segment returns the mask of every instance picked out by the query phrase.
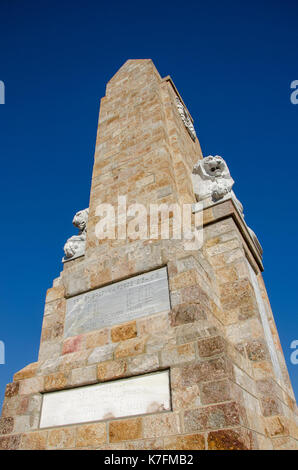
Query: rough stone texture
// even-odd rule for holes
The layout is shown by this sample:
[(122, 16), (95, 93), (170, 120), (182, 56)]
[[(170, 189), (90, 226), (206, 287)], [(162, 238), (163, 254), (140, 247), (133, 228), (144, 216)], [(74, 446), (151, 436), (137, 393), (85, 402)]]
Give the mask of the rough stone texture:
[(0, 450), (15, 450), (19, 448), (21, 439), (21, 436), (16, 434), (17, 435), (4, 436), (0, 436)]
[(111, 422), (109, 426), (109, 437), (111, 443), (128, 440), (137, 439), (142, 437), (142, 422), (140, 418), (132, 419)]
[(143, 427), (144, 437), (150, 438), (164, 436), (173, 434), (177, 434), (180, 432), (179, 415), (174, 413), (165, 413), (167, 414), (162, 414), (154, 416), (148, 416), (143, 418)]
[(48, 376), (45, 377), (44, 389), (48, 392), (51, 391), (65, 388), (65, 387), (67, 383), (67, 378), (65, 374), (61, 372), (60, 373), (52, 374)]
[(200, 434), (191, 434), (193, 435), (188, 435), (168, 437), (164, 439), (164, 449), (167, 450), (205, 450), (205, 439), (204, 435)]
[(208, 450), (247, 450), (252, 449), (251, 436), (249, 432), (242, 431), (237, 429), (233, 430), (229, 429), (230, 430), (222, 430), (208, 433)]
[(10, 434), (12, 431), (14, 427), (14, 419), (11, 417), (6, 417), (8, 418), (2, 417), (4, 418), (0, 418), (0, 434)]
[(24, 434), (22, 436), (21, 446), (20, 449), (25, 450), (45, 450), (46, 448), (48, 431), (37, 431), (39, 432), (35, 432)]
[[(204, 210), (204, 244), (200, 250), (187, 251), (181, 240), (163, 240), (158, 236), (155, 240), (121, 239), (98, 240), (94, 231), (99, 219), (95, 212), (99, 202), (117, 205), (119, 195), (127, 195), (127, 204), (138, 202), (148, 206), (153, 203), (195, 204), (196, 200), (191, 179), (193, 167), (202, 157), (199, 141), (191, 137), (177, 109), (177, 98), (186, 106), (170, 78), (161, 79), (151, 60), (128, 60), (107, 84), (106, 94), (101, 101), (91, 189), (85, 255), (64, 263), (62, 272), (47, 292), (38, 361), (18, 371), (6, 389), (0, 424), (0, 449), (104, 449), (108, 450), (153, 449), (297, 449), (298, 436), (296, 404), (261, 272), (263, 268), (261, 256), (233, 200), (229, 199), (214, 202)], [(154, 411), (149, 415), (113, 420), (110, 416), (100, 422), (39, 430), (42, 393), (53, 390), (62, 390), (81, 385), (120, 379), (169, 368), (173, 411)], [(166, 266), (168, 274), (171, 308), (123, 323), (64, 338), (65, 315), (67, 298)], [(267, 343), (248, 263), (256, 274), (282, 377), (277, 376)]]
[(61, 429), (57, 429), (51, 430), (49, 431), (47, 447), (49, 448), (47, 449), (70, 449), (75, 447), (76, 438), (75, 429), (73, 428), (59, 428)]
[(137, 330), (136, 323), (137, 322), (133, 321), (120, 326), (114, 327), (111, 330), (111, 338), (113, 342), (117, 342), (125, 340), (136, 337), (137, 335)]
[(78, 448), (82, 448), (97, 447), (102, 444), (106, 443), (107, 438), (106, 425), (105, 423), (98, 423), (94, 424), (91, 424), (79, 426), (77, 431), (76, 446)]
[(127, 364), (125, 360), (120, 360), (116, 361), (111, 361), (105, 362), (99, 365), (98, 368), (98, 380), (101, 381), (105, 381), (123, 377), (127, 375)]

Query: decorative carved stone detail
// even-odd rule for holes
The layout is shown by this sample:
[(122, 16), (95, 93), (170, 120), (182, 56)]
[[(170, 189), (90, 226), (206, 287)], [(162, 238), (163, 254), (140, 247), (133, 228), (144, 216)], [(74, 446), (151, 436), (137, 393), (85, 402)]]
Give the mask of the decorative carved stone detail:
[(176, 97), (176, 104), (178, 111), (185, 126), (192, 139), (195, 141), (196, 137), (196, 133), (190, 116), (186, 109), (178, 97)]
[(76, 258), (85, 254), (85, 246), (86, 242), (87, 226), (89, 211), (89, 209), (87, 208), (76, 213), (73, 220), (73, 225), (79, 229), (79, 234), (69, 238), (64, 246), (65, 257), (63, 258), (63, 262)]
[[(234, 184), (234, 181), (230, 174), (228, 167), (225, 161), (222, 157), (216, 155), (214, 156), (208, 156), (197, 162), (193, 168), (192, 179), (194, 191), (197, 201), (204, 201), (213, 203), (230, 198), (232, 198), (242, 218), (244, 219), (243, 207), (241, 203), (237, 198), (232, 188)], [(262, 254), (262, 248), (255, 234), (251, 228), (247, 226), (249, 232), (260, 254)]]
[[(222, 157), (217, 155), (215, 156), (208, 156), (197, 162), (193, 168), (192, 177), (194, 190), (197, 200), (200, 201), (211, 198), (214, 203), (228, 196), (233, 196), (236, 198), (232, 190), (234, 183), (226, 163)], [(243, 211), (241, 203), (239, 206), (241, 212)]]

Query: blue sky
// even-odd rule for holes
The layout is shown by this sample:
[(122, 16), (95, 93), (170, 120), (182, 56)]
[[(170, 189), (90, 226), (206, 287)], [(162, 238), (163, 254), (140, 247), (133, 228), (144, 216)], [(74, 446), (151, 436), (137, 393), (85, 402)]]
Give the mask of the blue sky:
[(298, 78), (297, 56), (298, 50), (297, 1), (258, 1), (242, 2), (190, 0), (184, 3), (173, 0), (143, 2), (129, 1), (47, 1), (0, 0), (0, 78), (6, 85), (6, 104), (0, 106), (1, 197), (2, 205), (1, 255), (0, 338), (6, 345), (6, 365), (0, 365), (0, 403), (6, 383), (12, 380), (13, 373), (37, 359), (45, 294), (46, 290), (62, 269), (62, 248), (66, 239), (74, 233), (71, 222), (75, 211), (88, 205), (100, 97), (104, 96), (106, 83), (128, 58), (152, 58), (162, 76), (171, 75), (193, 117), (204, 155), (219, 154), (225, 158), (235, 181), (235, 192), (243, 204), (247, 221), (257, 234), (264, 248), (264, 276), (296, 396), (298, 392), (298, 366), (290, 364), (290, 343), (298, 338), (297, 317), (297, 199), (298, 183), (295, 164), (298, 146), (298, 106), (290, 102), (290, 83)]

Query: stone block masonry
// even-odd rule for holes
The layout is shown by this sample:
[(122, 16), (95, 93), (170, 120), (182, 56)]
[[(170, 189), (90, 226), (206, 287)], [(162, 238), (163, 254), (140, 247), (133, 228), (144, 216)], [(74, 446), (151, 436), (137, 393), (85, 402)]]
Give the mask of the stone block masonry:
[[(62, 272), (47, 292), (38, 361), (15, 373), (12, 383), (7, 385), (0, 423), (0, 449), (145, 449), (210, 450), (233, 449), (297, 449), (298, 437), (296, 404), (261, 273), (263, 269), (260, 249), (253, 234), (244, 221), (240, 203), (231, 192), (232, 183), (228, 174), (225, 196), (204, 198), (204, 245), (198, 250), (187, 251), (180, 239), (98, 239), (94, 230), (98, 221), (97, 208), (100, 203), (117, 204), (118, 195), (126, 195), (128, 204), (139, 203), (147, 207), (152, 203), (196, 204), (202, 193), (201, 186), (193, 187), (193, 169), (195, 165), (200, 178), (198, 163), (203, 157), (190, 114), (170, 77), (162, 79), (151, 60), (128, 60), (107, 84), (106, 94), (101, 101), (87, 227), (78, 226), (84, 236), (84, 252), (64, 263)], [(88, 397), (87, 390), (125, 390), (129, 381), (155, 378), (159, 374), (168, 376), (168, 401), (147, 402), (147, 396), (140, 396), (140, 403), (129, 404), (124, 393), (121, 397), (125, 413), (120, 416), (111, 411), (87, 419)], [(59, 397), (83, 393), (79, 419), (71, 408), (72, 400), (61, 401), (62, 414), (73, 416), (73, 421), (41, 422), (42, 412), (50, 395)], [(133, 283), (157, 272), (166, 273), (157, 291), (139, 290), (116, 294), (121, 285)], [(107, 304), (99, 300), (104, 289), (117, 297)], [(215, 163), (221, 171), (225, 166), (217, 156), (208, 160), (208, 170)], [(73, 323), (69, 321), (69, 305), (75, 305)], [(161, 292), (167, 292), (161, 303), (153, 302)], [(80, 301), (87, 298), (93, 299), (87, 308)], [(72, 238), (74, 251), (76, 238)]]

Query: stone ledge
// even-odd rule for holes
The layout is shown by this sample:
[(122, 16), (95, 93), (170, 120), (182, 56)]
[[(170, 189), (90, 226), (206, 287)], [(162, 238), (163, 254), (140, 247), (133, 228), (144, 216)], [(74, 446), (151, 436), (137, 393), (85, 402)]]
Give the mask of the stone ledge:
[(203, 209), (203, 214), (204, 226), (210, 225), (225, 219), (232, 217), (244, 241), (244, 249), (249, 259), (254, 261), (253, 265), (256, 263), (262, 273), (264, 269), (261, 255), (248, 230), (246, 223), (240, 215), (232, 198), (230, 198), (212, 205)]

